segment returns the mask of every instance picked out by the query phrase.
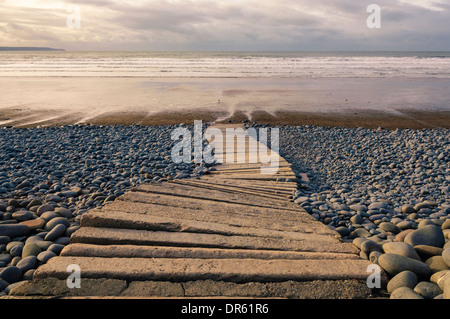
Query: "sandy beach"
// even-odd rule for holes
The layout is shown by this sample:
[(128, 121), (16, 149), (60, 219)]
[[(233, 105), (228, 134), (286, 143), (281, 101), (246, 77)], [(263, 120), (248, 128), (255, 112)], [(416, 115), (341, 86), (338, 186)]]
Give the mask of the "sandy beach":
[(0, 105), (0, 126), (26, 127), (71, 125), (75, 124), (120, 125), (149, 125), (192, 124), (195, 119), (208, 123), (219, 122), (241, 122), (245, 120), (264, 124), (283, 125), (310, 125), (376, 128), (381, 126), (389, 129), (402, 128), (420, 129), (425, 128), (450, 127), (447, 93), (450, 86), (450, 79), (384, 79), (330, 78), (312, 79), (268, 78), (95, 78), (60, 77), (6, 77), (0, 79), (3, 90)]
[(450, 111), (444, 111), (436, 112), (404, 110), (396, 114), (369, 110), (362, 111), (334, 112), (327, 113), (311, 112), (277, 111), (273, 114), (263, 111), (255, 111), (249, 116), (242, 112), (235, 112), (230, 116), (225, 112), (218, 112), (202, 110), (171, 112), (162, 112), (150, 115), (143, 112), (109, 112), (94, 117), (86, 121), (82, 121), (84, 114), (75, 112), (69, 114), (55, 110), (48, 110), (32, 111), (14, 108), (0, 109), (0, 127), (6, 127), (11, 126), (25, 128), (41, 126), (50, 126), (73, 125), (79, 123), (94, 125), (138, 125), (149, 126), (185, 124), (193, 124), (195, 120), (201, 120), (205, 123), (237, 123), (246, 121), (277, 126), (284, 125), (306, 125), (336, 127), (361, 127), (373, 129), (383, 127), (387, 129), (406, 128), (417, 129), (440, 128), (450, 128)]

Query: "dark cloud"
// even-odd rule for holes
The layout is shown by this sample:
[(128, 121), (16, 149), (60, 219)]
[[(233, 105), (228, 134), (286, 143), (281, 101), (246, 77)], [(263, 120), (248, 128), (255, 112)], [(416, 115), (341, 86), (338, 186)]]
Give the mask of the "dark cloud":
[[(0, 24), (0, 35), (4, 45), (31, 41), (35, 42), (39, 40), (44, 44), (73, 49), (106, 49), (211, 50), (317, 50), (357, 50), (369, 47), (376, 50), (428, 49), (450, 50), (450, 35), (447, 27), (450, 16), (450, 5), (440, 0), (360, 0), (315, 0), (160, 0), (123, 1), (115, 0), (77, 0), (19, 1), (5, 0), (0, 6), (2, 17)], [(382, 29), (370, 30), (366, 27), (367, 6), (375, 2), (382, 8)], [(82, 29), (70, 30), (66, 27), (67, 7), (71, 4), (79, 5), (82, 10)], [(29, 1), (30, 5), (17, 5)]]

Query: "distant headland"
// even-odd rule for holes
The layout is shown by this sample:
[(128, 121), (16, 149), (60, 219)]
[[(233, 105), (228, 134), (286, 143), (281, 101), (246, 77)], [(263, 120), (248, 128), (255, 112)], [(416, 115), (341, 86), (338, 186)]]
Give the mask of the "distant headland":
[(59, 49), (44, 47), (0, 47), (0, 51), (65, 51), (65, 49)]

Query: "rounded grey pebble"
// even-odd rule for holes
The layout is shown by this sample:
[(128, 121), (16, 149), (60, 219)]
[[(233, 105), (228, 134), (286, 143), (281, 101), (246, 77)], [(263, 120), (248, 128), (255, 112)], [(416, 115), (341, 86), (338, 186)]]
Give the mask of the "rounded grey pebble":
[(56, 254), (57, 255), (59, 255), (64, 248), (66, 246), (59, 244), (53, 244), (49, 247), (48, 247), (47, 251), (50, 251)]
[(8, 282), (3, 279), (0, 278), (0, 292), (4, 290), (9, 284)]
[(378, 260), (380, 267), (384, 269), (389, 275), (394, 276), (399, 273), (403, 271), (408, 270), (413, 272), (420, 278), (426, 278), (428, 279), (431, 274), (431, 270), (428, 265), (420, 261), (410, 258), (394, 254), (387, 253), (380, 256)]
[(44, 263), (45, 263), (50, 259), (56, 256), (57, 256), (56, 253), (47, 250), (40, 253), (37, 257), (38, 260)]
[(382, 246), (379, 245), (379, 244), (372, 240), (368, 239), (368, 240), (362, 242), (361, 245), (361, 250), (365, 252), (369, 256), (371, 252), (376, 251), (383, 252)]
[(390, 293), (401, 287), (407, 287), (413, 289), (418, 283), (418, 279), (417, 275), (410, 271), (403, 271), (394, 276), (388, 283), (387, 286), (387, 291)]
[(64, 237), (69, 237), (76, 231), (81, 227), (79, 226), (71, 226), (67, 228), (64, 234)]
[(17, 245), (13, 246), (10, 250), (9, 253), (11, 256), (12, 257), (20, 256), (22, 255), (22, 251), (24, 246), (22, 245)]
[(417, 293), (412, 289), (408, 287), (400, 287), (393, 291), (390, 297), (390, 299), (424, 299), (421, 295)]
[(61, 224), (65, 226), (65, 227), (69, 227), (70, 225), (69, 221), (66, 218), (62, 217), (54, 217), (56, 218), (52, 218), (49, 222), (48, 220), (47, 224), (46, 224), (44, 229), (48, 231), (52, 230), (55, 226)]
[(412, 246), (423, 245), (433, 246), (442, 248), (445, 243), (445, 238), (442, 230), (440, 227), (433, 225), (428, 225), (420, 228), (408, 234), (404, 239), (404, 241)]
[(10, 263), (13, 258), (10, 254), (0, 254), (0, 262), (2, 262), (6, 264)]
[(396, 234), (400, 233), (401, 229), (392, 223), (390, 222), (383, 222), (379, 224), (379, 228), (383, 230), (384, 231), (389, 232), (395, 234)]
[(37, 267), (38, 263), (36, 256), (29, 256), (22, 259), (22, 260), (18, 262), (16, 266), (24, 273), (31, 269), (33, 269)]
[(25, 221), (33, 218), (33, 214), (31, 212), (27, 211), (17, 211), (12, 214), (12, 218), (18, 221), (19, 222)]
[(64, 234), (66, 230), (66, 226), (63, 224), (57, 224), (52, 228), (44, 238), (45, 241), (53, 241), (58, 238)]
[(437, 284), (430, 282), (423, 281), (418, 283), (414, 289), (415, 292), (419, 294), (425, 299), (433, 299), (437, 296), (443, 293), (442, 291)]
[(68, 245), (70, 242), (70, 238), (68, 237), (60, 237), (53, 241), (55, 244)]
[(33, 278), (34, 273), (36, 269), (32, 269), (28, 270), (28, 271), (24, 273), (23, 278), (23, 280), (32, 280)]
[(449, 268), (450, 268), (450, 248), (446, 248), (442, 253), (442, 257), (444, 262), (446, 263)]
[(389, 242), (391, 243), (386, 243), (382, 246), (385, 253), (390, 253), (399, 255), (415, 259), (421, 261), (421, 259), (416, 251), (413, 247), (406, 243), (402, 242)]
[(379, 251), (372, 251), (369, 256), (370, 263), (371, 261), (373, 264), (377, 264), (378, 266), (378, 259), (383, 253)]
[(22, 277), (22, 273), (21, 269), (16, 266), (9, 266), (0, 271), (0, 278), (4, 280), (10, 284), (20, 281)]

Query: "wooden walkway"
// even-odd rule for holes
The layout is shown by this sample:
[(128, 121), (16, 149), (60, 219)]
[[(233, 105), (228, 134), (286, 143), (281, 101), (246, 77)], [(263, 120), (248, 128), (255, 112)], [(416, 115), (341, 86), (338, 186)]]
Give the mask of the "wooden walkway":
[[(370, 292), (366, 285), (368, 261), (359, 258), (358, 251), (352, 244), (340, 242), (338, 234), (316, 220), (288, 198), (297, 189), (297, 177), (287, 162), (277, 154), (279, 170), (273, 174), (261, 174), (261, 164), (227, 163), (215, 166), (216, 170), (198, 179), (186, 179), (157, 184), (142, 185), (102, 208), (83, 214), (81, 228), (72, 235), (70, 244), (64, 248), (60, 256), (53, 258), (35, 272), (34, 281), (19, 287), (13, 291), (15, 295), (72, 296), (164, 297), (258, 297), (307, 298), (366, 298)], [(68, 265), (78, 265), (81, 271), (81, 288), (68, 289), (66, 281), (69, 275)], [(259, 156), (246, 151), (246, 159)], [(217, 126), (224, 132), (228, 126)]]

